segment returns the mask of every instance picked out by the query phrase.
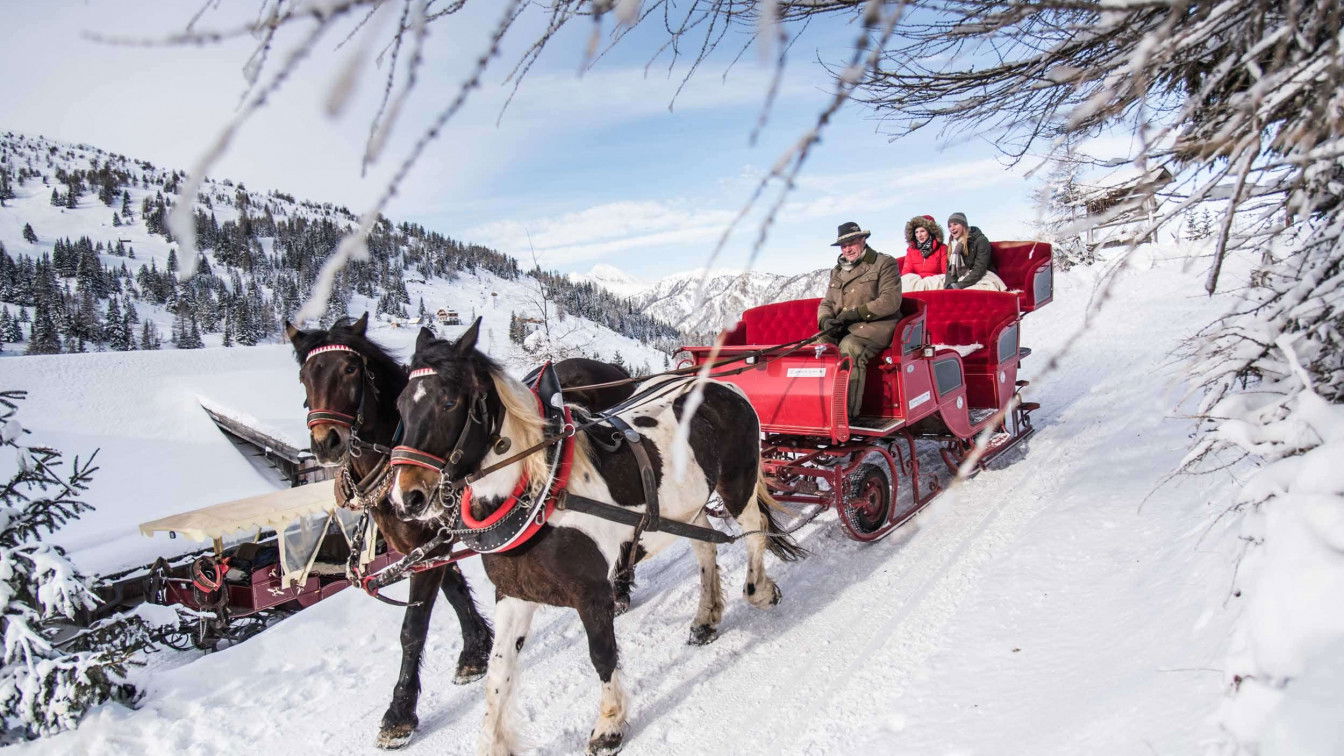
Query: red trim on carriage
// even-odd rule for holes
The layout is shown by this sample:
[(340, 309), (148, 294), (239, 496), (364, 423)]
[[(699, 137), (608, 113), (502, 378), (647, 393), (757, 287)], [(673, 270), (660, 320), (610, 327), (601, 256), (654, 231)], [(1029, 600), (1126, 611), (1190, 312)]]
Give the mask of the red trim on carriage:
[(420, 368), (410, 372), (407, 379), (415, 379), (423, 377), (430, 377), (436, 375), (436, 371), (432, 368)]

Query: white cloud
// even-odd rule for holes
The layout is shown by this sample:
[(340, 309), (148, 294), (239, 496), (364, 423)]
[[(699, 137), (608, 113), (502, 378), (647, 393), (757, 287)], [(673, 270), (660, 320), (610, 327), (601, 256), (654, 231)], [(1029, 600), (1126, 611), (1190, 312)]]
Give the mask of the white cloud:
[(540, 262), (548, 266), (598, 258), (625, 250), (701, 242), (718, 236), (732, 217), (732, 213), (720, 209), (696, 208), (684, 200), (657, 201), (648, 200), (606, 203), (556, 217), (492, 222), (467, 230), (464, 235), (518, 254), (523, 259), (529, 258), (529, 250), (535, 250)]

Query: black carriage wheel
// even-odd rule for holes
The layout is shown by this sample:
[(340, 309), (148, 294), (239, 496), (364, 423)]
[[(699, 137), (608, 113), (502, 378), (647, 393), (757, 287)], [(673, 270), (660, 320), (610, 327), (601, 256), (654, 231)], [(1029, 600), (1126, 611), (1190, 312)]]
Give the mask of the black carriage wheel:
[(891, 489), (887, 477), (882, 468), (873, 464), (867, 463), (860, 466), (857, 471), (850, 476), (846, 491), (847, 497), (844, 505), (850, 522), (855, 530), (861, 533), (873, 533), (885, 525), (890, 514), (891, 503), (890, 496)]

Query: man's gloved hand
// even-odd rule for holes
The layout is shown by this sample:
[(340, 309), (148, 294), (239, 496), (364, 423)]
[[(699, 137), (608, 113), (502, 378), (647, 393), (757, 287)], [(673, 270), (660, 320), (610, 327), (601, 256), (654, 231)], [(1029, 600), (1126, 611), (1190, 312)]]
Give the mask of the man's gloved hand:
[(819, 324), (819, 331), (829, 332), (838, 329), (845, 325), (844, 321), (836, 317), (829, 317), (821, 320)]
[(841, 311), (838, 315), (839, 321), (843, 324), (853, 323), (862, 320), (862, 317), (855, 308), (848, 308)]

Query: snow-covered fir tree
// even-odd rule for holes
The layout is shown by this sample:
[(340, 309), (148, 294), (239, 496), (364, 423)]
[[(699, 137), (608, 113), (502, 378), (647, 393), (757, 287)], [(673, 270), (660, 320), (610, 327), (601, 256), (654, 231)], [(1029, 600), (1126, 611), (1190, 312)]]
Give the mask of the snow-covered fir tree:
[(0, 447), (17, 458), (17, 470), (0, 489), (0, 584), (3, 602), (0, 631), (4, 639), (3, 666), (0, 670), (0, 710), (4, 718), (3, 743), (46, 735), (75, 726), (90, 708), (108, 701), (130, 702), (137, 693), (126, 677), (127, 668), (154, 643), (155, 629), (138, 613), (120, 613), (88, 623), (81, 620), (100, 605), (92, 580), (80, 574), (61, 548), (44, 540), (92, 507), (81, 499), (97, 468), (92, 465), (95, 453), (85, 460), (75, 457), (69, 464), (60, 450), (26, 443), (26, 432), (15, 417), (25, 392), (0, 391)]

